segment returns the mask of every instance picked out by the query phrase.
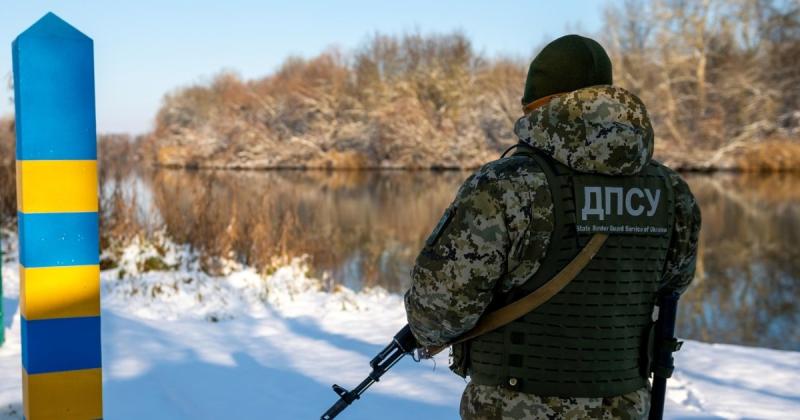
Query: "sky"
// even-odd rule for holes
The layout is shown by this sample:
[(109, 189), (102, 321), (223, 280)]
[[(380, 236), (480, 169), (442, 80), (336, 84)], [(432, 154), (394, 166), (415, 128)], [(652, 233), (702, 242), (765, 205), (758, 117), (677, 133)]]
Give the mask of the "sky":
[(276, 70), (287, 56), (313, 57), (332, 45), (348, 52), (358, 47), (376, 32), (399, 35), (405, 32), (444, 33), (460, 30), (468, 36), (476, 49), (490, 56), (508, 56), (531, 59), (544, 42), (568, 33), (595, 34), (600, 28), (605, 1), (581, 0), (539, 1), (505, 0), (485, 1), (421, 0), (387, 1), (365, 0), (323, 1), (207, 0), (146, 0), (126, 1), (74, 0), (52, 1), (28, 0), (0, 0), (0, 116), (14, 113), (7, 82), (11, 74), (11, 44), (15, 37), (50, 10), (89, 36), (94, 40), (98, 132), (142, 134), (150, 130), (164, 94), (186, 85), (207, 82), (220, 71), (233, 71), (245, 78), (263, 77)]

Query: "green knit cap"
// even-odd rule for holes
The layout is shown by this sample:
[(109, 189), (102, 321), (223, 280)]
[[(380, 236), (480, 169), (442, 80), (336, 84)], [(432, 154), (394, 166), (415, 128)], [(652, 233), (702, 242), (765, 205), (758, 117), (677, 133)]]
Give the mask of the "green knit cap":
[(548, 44), (535, 58), (530, 65), (526, 81), (524, 95), (521, 100), (523, 106), (543, 97), (558, 93), (570, 92), (585, 87), (603, 84), (612, 84), (612, 64), (603, 47), (597, 42), (591, 39), (577, 35), (568, 35), (557, 39)]

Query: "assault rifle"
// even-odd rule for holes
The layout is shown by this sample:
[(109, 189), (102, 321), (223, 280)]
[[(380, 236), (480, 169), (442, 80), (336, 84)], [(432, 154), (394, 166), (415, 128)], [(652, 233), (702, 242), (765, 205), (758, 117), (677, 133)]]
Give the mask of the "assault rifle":
[[(658, 301), (658, 319), (655, 326), (655, 332), (653, 352), (653, 362), (650, 370), (653, 375), (651, 406), (649, 420), (661, 420), (663, 416), (667, 379), (671, 376), (674, 369), (674, 361), (672, 353), (679, 350), (683, 344), (674, 337), (675, 324), (679, 294), (674, 293), (660, 295)], [(375, 356), (370, 362), (372, 370), (367, 377), (357, 387), (349, 391), (335, 383), (332, 388), (340, 398), (321, 416), (321, 420), (329, 420), (333, 419), (362, 395), (370, 386), (376, 382), (403, 357), (414, 352), (420, 346), (406, 324), (394, 337), (391, 343)], [(432, 352), (426, 348), (421, 357), (428, 357), (442, 349), (437, 349)]]
[(661, 420), (663, 416), (667, 379), (671, 377), (674, 369), (674, 362), (673, 353), (681, 348), (683, 343), (675, 339), (675, 326), (679, 293), (672, 292), (660, 295), (658, 301), (658, 320), (656, 321), (653, 351), (653, 363), (650, 370), (653, 374), (651, 405), (649, 416), (649, 420)]
[(321, 420), (328, 420), (333, 419), (354, 401), (360, 398), (361, 394), (374, 383), (379, 381), (382, 375), (390, 369), (401, 359), (406, 355), (412, 353), (418, 346), (416, 339), (411, 332), (410, 327), (406, 324), (394, 337), (391, 343), (388, 345), (371, 360), (370, 364), (372, 371), (357, 387), (350, 391), (336, 384), (333, 385), (333, 389), (340, 397), (338, 401), (332, 406), (321, 416)]

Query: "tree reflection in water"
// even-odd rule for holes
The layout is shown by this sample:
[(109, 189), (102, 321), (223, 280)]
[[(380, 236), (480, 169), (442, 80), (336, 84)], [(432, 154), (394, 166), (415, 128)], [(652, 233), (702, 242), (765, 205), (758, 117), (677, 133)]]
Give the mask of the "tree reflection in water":
[[(175, 241), (189, 243), (210, 255), (225, 255), (267, 271), (277, 261), (276, 256), (308, 255), (316, 275), (328, 279), (330, 288), (343, 285), (354, 289), (379, 286), (398, 293), (408, 288), (408, 274), (421, 244), (455, 194), (468, 172), (393, 171), (272, 171), (258, 172), (157, 170), (139, 176), (152, 195), (151, 203)], [(800, 350), (800, 219), (800, 175), (720, 175), (692, 175), (687, 178), (702, 207), (703, 225), (696, 281), (681, 300), (678, 331), (681, 336), (706, 341), (765, 346), (783, 349)], [(209, 259), (206, 269), (215, 271), (213, 259)]]
[(782, 349), (800, 350), (800, 305), (797, 301), (800, 295), (800, 181), (799, 175), (725, 175), (691, 176), (688, 180), (700, 203), (703, 214), (703, 226), (696, 279), (682, 300), (679, 331), (687, 337), (708, 341), (767, 346)]

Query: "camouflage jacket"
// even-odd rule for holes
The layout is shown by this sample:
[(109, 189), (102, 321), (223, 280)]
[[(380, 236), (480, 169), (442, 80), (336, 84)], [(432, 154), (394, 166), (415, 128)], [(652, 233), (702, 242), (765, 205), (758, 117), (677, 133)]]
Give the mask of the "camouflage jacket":
[[(449, 342), (472, 328), (496, 296), (524, 283), (539, 267), (546, 254), (553, 228), (553, 206), (546, 178), (542, 170), (527, 157), (511, 156), (485, 164), (467, 179), (423, 246), (411, 274), (412, 284), (405, 296), (406, 312), (411, 329), (422, 345), (439, 345)], [(611, 86), (596, 86), (561, 95), (522, 118), (515, 124), (515, 132), (521, 142), (543, 151), (556, 160), (578, 171), (614, 175), (635, 175), (651, 160), (653, 151), (653, 133), (645, 107), (639, 99), (623, 89)], [(699, 209), (687, 185), (675, 172), (671, 176), (676, 202), (674, 226), (662, 286), (682, 292), (690, 283), (694, 275), (700, 220)]]

